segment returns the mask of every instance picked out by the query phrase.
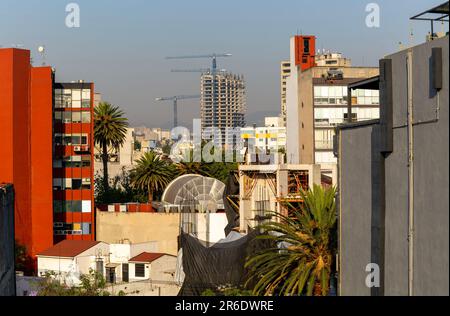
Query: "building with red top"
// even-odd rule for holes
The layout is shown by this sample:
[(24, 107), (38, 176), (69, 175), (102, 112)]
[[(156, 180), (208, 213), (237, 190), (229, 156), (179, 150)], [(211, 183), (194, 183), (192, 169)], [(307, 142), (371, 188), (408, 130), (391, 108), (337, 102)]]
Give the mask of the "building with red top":
[(79, 239), (94, 240), (93, 219), (93, 151), (93, 84), (83, 83), (60, 84), (55, 82), (52, 67), (32, 67), (30, 60), (30, 50), (6, 48), (0, 51), (0, 182), (13, 184), (15, 195), (15, 238), (28, 249), (29, 254), (34, 257), (38, 253), (48, 248), (61, 239)]

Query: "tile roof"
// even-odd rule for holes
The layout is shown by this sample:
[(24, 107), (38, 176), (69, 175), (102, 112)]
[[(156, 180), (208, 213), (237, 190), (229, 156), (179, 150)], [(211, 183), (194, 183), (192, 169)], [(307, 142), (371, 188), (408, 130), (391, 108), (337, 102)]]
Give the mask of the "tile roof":
[(141, 262), (150, 263), (159, 258), (168, 254), (160, 253), (152, 253), (144, 252), (130, 259), (129, 262)]
[(72, 258), (95, 246), (101, 242), (97, 241), (76, 240), (65, 240), (51, 247), (44, 251), (37, 254), (37, 256), (58, 257), (67, 257)]

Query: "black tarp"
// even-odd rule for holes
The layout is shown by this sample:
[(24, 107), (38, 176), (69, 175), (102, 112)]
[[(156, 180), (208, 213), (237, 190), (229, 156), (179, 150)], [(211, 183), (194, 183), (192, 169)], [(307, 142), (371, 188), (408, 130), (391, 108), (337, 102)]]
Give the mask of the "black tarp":
[(14, 263), (15, 259), (14, 250), (14, 200), (13, 185), (4, 185), (0, 184), (0, 296), (15, 296), (15, 268)]
[(255, 239), (257, 232), (253, 231), (239, 239), (229, 242), (219, 242), (207, 248), (206, 243), (188, 234), (181, 234), (181, 245), (183, 252), (183, 270), (185, 274), (183, 285), (179, 293), (180, 296), (199, 296), (206, 290), (216, 290), (219, 286), (242, 287), (246, 280), (246, 272), (244, 266), (247, 257), (257, 252), (267, 245), (266, 241)]

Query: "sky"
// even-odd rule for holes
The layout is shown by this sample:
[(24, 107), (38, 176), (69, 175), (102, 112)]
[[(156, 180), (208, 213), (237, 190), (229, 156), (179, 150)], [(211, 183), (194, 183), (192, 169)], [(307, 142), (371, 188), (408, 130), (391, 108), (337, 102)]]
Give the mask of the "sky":
[[(247, 123), (267, 115), (277, 115), (280, 110), (280, 61), (289, 58), (289, 38), (295, 34), (316, 35), (318, 48), (343, 53), (345, 57), (351, 57), (353, 65), (377, 66), (379, 58), (399, 50), (399, 42), (415, 44), (423, 42), (429, 29), (428, 22), (410, 21), (410, 17), (445, 1), (442, 0), (314, 0), (120, 0), (0, 0), (0, 46), (9, 47), (16, 45), (31, 50), (35, 66), (43, 62), (37, 51), (37, 46), (46, 45), (46, 63), (56, 68), (56, 79), (61, 82), (81, 79), (95, 83), (96, 91), (102, 93), (104, 100), (120, 106), (126, 113), (132, 126), (140, 126), (169, 128), (172, 123), (172, 104), (154, 101), (157, 97), (200, 93), (199, 73), (172, 73), (170, 69), (206, 68), (210, 66), (209, 59), (165, 60), (165, 56), (217, 53), (232, 53), (233, 57), (219, 59), (219, 67), (237, 74), (244, 74), (247, 85)], [(187, 100), (179, 103), (179, 121), (189, 127), (193, 119), (199, 117), (199, 100)], [(65, 24), (67, 13), (64, 8), (73, 1), (80, 6), (80, 28), (68, 28)], [(380, 8), (380, 28), (370, 28), (366, 26), (366, 4), (376, 2)], [(410, 35), (411, 29), (413, 33), (412, 41)]]

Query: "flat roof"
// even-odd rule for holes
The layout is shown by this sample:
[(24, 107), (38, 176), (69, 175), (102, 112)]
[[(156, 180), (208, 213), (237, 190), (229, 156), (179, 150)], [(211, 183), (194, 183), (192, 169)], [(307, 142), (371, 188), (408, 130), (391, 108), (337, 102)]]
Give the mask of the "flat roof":
[(414, 16), (409, 19), (413, 20), (417, 20), (436, 21), (446, 21), (448, 22), (449, 20), (444, 18), (448, 18), (449, 14), (449, 1), (448, 1), (425, 11)]
[(380, 119), (374, 119), (370, 120), (361, 121), (349, 123), (347, 123), (340, 124), (334, 128), (337, 130), (348, 129), (362, 127), (371, 125), (375, 125), (380, 123)]
[(368, 78), (355, 82), (352, 83), (348, 85), (348, 88), (355, 89), (360, 89), (375, 90), (379, 90), (379, 83), (380, 77), (378, 76), (373, 76), (375, 77)]

